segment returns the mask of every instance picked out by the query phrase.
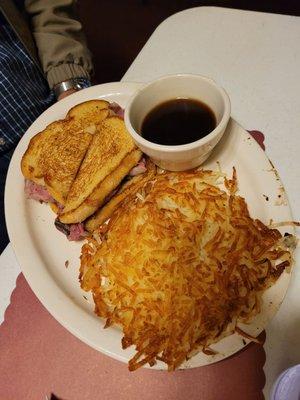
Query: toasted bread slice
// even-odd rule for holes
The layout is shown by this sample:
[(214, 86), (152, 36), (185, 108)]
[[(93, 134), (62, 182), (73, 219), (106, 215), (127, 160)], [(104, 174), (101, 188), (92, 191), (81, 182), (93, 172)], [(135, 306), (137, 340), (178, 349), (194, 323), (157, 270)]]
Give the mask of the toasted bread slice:
[(91, 100), (77, 105), (69, 110), (65, 119), (56, 121), (50, 124), (41, 132), (36, 135), (32, 138), (26, 151), (22, 158), (21, 165), (21, 169), (23, 174), (26, 178), (34, 181), (37, 183), (43, 183), (43, 172), (42, 163), (40, 163), (44, 147), (47, 147), (50, 137), (55, 136), (58, 132), (67, 130), (70, 131), (79, 131), (84, 130), (89, 133), (93, 134), (95, 130), (95, 125), (99, 123), (103, 120), (103, 113), (99, 113), (99, 110), (108, 109), (109, 103), (103, 100)]
[(124, 158), (116, 169), (111, 173), (96, 187), (88, 198), (78, 207), (74, 210), (66, 213), (64, 211), (59, 217), (60, 221), (64, 223), (73, 223), (82, 222), (88, 217), (94, 213), (105, 201), (108, 195), (115, 189), (130, 170), (137, 164), (140, 159), (142, 154), (140, 150), (135, 149)]
[(109, 106), (109, 102), (102, 100), (90, 100), (79, 104), (75, 106), (69, 110), (66, 116), (67, 120), (69, 117), (72, 121), (73, 126), (77, 125), (79, 130), (86, 129), (84, 130), (89, 131), (89, 126), (91, 129), (90, 134), (95, 132), (94, 126), (102, 122), (103, 118), (100, 111), (105, 109), (108, 110)]
[(55, 140), (52, 140), (48, 143), (46, 151), (44, 152), (42, 161), (44, 174), (44, 181), (48, 191), (55, 200), (62, 204), (64, 204), (68, 193), (74, 179), (87, 150), (92, 138), (91, 133), (83, 132), (61, 131), (55, 136)]
[(151, 160), (147, 160), (147, 171), (140, 175), (134, 177), (129, 181), (123, 185), (116, 195), (115, 195), (102, 207), (95, 212), (85, 223), (85, 229), (90, 232), (92, 232), (105, 222), (109, 218), (110, 218), (114, 211), (124, 203), (124, 201), (131, 200), (141, 188), (156, 175), (156, 166)]
[(101, 123), (109, 114), (109, 103), (102, 100), (92, 100), (77, 105), (70, 110), (64, 120), (56, 121), (51, 124), (44, 130), (31, 139), (29, 146), (22, 159), (21, 164), (21, 168), (24, 176), (29, 179), (39, 184), (45, 185), (54, 199), (64, 205), (69, 190), (89, 146), (96, 129), (97, 124)]
[(53, 134), (54, 136), (56, 132), (61, 130), (64, 120), (59, 120), (61, 121), (56, 121), (47, 126), (44, 130), (35, 135), (30, 141), (29, 145), (21, 160), (21, 170), (23, 174), (26, 178), (35, 182), (42, 185), (44, 184), (44, 179), (43, 175), (42, 162), (40, 164), (41, 156), (50, 139)]
[(55, 203), (51, 203), (50, 201), (49, 205), (52, 211), (56, 214), (60, 213), (59, 212), (59, 208), (57, 204)]
[(128, 173), (133, 166), (137, 164), (142, 154), (136, 147), (132, 139), (127, 131), (123, 120), (117, 117), (107, 117), (99, 127), (99, 131), (94, 135), (89, 148), (75, 181), (73, 183), (68, 195), (63, 212), (59, 217), (60, 221), (66, 223), (74, 223), (81, 222), (94, 213), (103, 203), (108, 195), (118, 186), (121, 181)]

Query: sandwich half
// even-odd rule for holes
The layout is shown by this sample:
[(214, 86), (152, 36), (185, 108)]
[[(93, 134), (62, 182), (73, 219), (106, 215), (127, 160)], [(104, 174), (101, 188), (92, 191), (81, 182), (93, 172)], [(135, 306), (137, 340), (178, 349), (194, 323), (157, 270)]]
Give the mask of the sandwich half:
[(93, 137), (75, 180), (73, 182), (70, 189), (63, 209), (59, 215), (59, 219), (62, 223), (69, 224), (78, 223), (84, 221), (93, 214), (110, 198), (112, 193), (120, 184), (133, 167), (137, 164), (143, 154), (135, 145), (125, 126), (124, 121), (116, 115), (105, 119), (98, 127)]
[(140, 170), (137, 175), (122, 184), (116, 194), (106, 203), (101, 207), (90, 217), (85, 221), (85, 230), (91, 233), (93, 232), (106, 221), (110, 218), (113, 213), (119, 208), (136, 197), (136, 194), (140, 188), (144, 187), (146, 184), (154, 178), (157, 172), (157, 169), (154, 163), (148, 158), (145, 163), (140, 163), (144, 166), (144, 171)]
[(96, 130), (96, 126), (104, 120), (109, 115), (109, 103), (102, 100), (92, 100), (80, 104), (72, 108), (67, 114), (65, 119), (53, 122), (42, 131), (32, 138), (27, 150), (24, 155), (21, 162), (21, 169), (24, 176), (30, 181), (43, 186), (54, 200), (61, 205), (64, 205), (71, 186), (75, 178), (91, 142), (93, 135)]
[[(133, 179), (128, 179), (147, 170), (144, 161), (140, 162), (142, 153), (135, 145), (125, 126), (122, 116), (124, 111), (118, 104), (100, 100), (92, 100), (80, 104), (72, 108), (68, 113), (65, 119), (53, 122), (42, 131), (32, 138), (21, 162), (21, 169), (26, 179), (25, 184), (25, 190), (27, 197), (43, 202), (47, 202), (56, 215), (55, 226), (66, 235), (69, 240), (79, 240), (86, 236), (86, 229), (85, 225), (87, 218), (92, 218), (96, 211), (96, 217), (88, 224), (90, 230), (99, 225), (100, 221), (110, 215), (133, 186), (133, 183), (138, 182), (141, 178), (137, 176)], [(99, 214), (104, 205), (106, 205), (104, 212)]]

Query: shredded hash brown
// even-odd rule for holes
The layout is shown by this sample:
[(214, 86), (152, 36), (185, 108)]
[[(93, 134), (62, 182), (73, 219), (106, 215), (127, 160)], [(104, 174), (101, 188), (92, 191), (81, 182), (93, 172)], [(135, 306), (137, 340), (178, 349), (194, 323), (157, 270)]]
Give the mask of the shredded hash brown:
[(220, 172), (202, 170), (176, 173), (168, 172), (157, 175), (138, 189), (136, 195), (124, 200), (115, 211), (110, 220), (101, 226), (82, 248), (80, 278), (82, 289), (92, 292), (96, 306), (94, 311), (106, 320), (105, 328), (115, 323), (123, 329), (122, 347), (135, 346), (136, 353), (129, 363), (129, 370), (133, 371), (147, 363), (153, 366), (159, 359), (167, 364), (169, 370), (173, 370), (199, 350), (207, 354), (214, 354), (209, 346), (235, 331), (244, 334), (237, 326), (238, 321), (247, 322), (260, 311), (261, 294), (280, 277), (283, 271), (291, 265), (291, 254), (278, 230), (269, 228), (260, 221), (250, 217), (245, 199), (236, 195), (237, 181), (235, 170), (232, 179), (228, 179)]

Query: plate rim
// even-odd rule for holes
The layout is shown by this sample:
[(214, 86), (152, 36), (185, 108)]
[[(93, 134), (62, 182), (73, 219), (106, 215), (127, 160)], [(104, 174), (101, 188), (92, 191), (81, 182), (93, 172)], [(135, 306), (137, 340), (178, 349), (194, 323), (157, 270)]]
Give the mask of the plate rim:
[[(113, 358), (126, 363), (129, 361), (125, 351), (120, 347), (120, 351), (117, 353), (113, 350), (97, 345), (90, 339), (82, 334), (81, 330), (78, 325), (70, 315), (66, 319), (63, 312), (68, 311), (69, 307), (79, 307), (62, 289), (53, 278), (47, 268), (40, 268), (40, 274), (37, 275), (28, 267), (30, 254), (34, 254), (36, 258), (35, 264), (43, 264), (43, 260), (40, 253), (35, 248), (34, 241), (30, 240), (26, 244), (28, 248), (27, 252), (23, 252), (19, 239), (16, 239), (14, 230), (12, 226), (12, 214), (14, 211), (10, 203), (13, 191), (13, 184), (12, 179), (17, 167), (21, 175), (19, 163), (30, 138), (40, 131), (39, 124), (45, 120), (45, 114), (48, 118), (51, 112), (56, 113), (56, 109), (65, 108), (69, 108), (74, 104), (94, 98), (108, 97), (110, 94), (115, 95), (127, 90), (132, 93), (144, 85), (144, 83), (134, 82), (113, 82), (93, 86), (72, 95), (53, 105), (40, 115), (26, 131), (15, 150), (8, 171), (5, 187), (5, 215), (9, 237), (15, 254), (21, 269), (30, 287), (46, 309), (61, 325), (78, 338), (93, 348)], [(254, 139), (251, 139), (257, 148), (264, 156), (265, 160), (272, 165), (267, 156)], [(47, 290), (53, 291), (57, 294), (57, 298), (49, 300)], [(292, 215), (289, 202), (288, 201), (286, 210), (291, 219)], [(233, 118), (231, 122), (246, 132)], [(30, 237), (30, 230), (27, 226), (27, 238)], [(232, 353), (228, 353), (224, 359), (237, 352), (233, 351)], [(200, 365), (188, 366), (182, 368), (194, 368)], [(40, 277), (42, 273), (42, 285), (39, 281)], [(45, 285), (47, 281), (47, 289), (44, 293)], [(108, 93), (99, 94), (99, 91)], [(279, 181), (283, 187), (280, 177)]]

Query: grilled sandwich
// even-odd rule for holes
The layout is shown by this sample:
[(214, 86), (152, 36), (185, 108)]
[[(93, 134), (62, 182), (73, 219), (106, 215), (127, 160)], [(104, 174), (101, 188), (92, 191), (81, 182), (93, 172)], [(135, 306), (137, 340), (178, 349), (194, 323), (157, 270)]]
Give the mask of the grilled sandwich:
[[(115, 103), (111, 103), (101, 100), (92, 100), (73, 107), (68, 113), (65, 119), (51, 123), (46, 129), (32, 138), (27, 150), (22, 159), (21, 168), (26, 180), (25, 190), (28, 197), (41, 201), (50, 203), (51, 208), (58, 216), (55, 222), (56, 227), (67, 235), (70, 240), (78, 240), (85, 235), (83, 222), (108, 202), (116, 192), (121, 192), (123, 182), (127, 188), (128, 179), (123, 179), (135, 168), (143, 153), (135, 145), (125, 126), (122, 116), (122, 109)], [(117, 205), (115, 201), (113, 206), (106, 208), (105, 215), (109, 215), (108, 211), (113, 212)], [(99, 225), (98, 219), (96, 219), (89, 229)]]
[(145, 184), (153, 179), (156, 174), (156, 167), (154, 163), (149, 159), (147, 159), (145, 172), (134, 177), (128, 181), (123, 184), (115, 195), (104, 206), (99, 208), (85, 223), (85, 229), (89, 232), (93, 232), (107, 220), (109, 219), (112, 214), (116, 211), (118, 207), (122, 206), (126, 202), (131, 201), (136, 195), (136, 194), (140, 188), (144, 187)]
[(138, 162), (142, 154), (136, 147), (125, 127), (124, 121), (118, 117), (114, 116), (106, 119), (99, 125), (98, 130), (94, 135), (85, 157), (78, 173), (69, 191), (63, 211), (59, 216), (59, 220), (64, 223), (76, 223), (81, 222), (94, 213), (105, 201), (110, 194), (120, 183), (129, 172)]
[(22, 173), (27, 179), (45, 187), (54, 200), (63, 206), (71, 186), (88, 149), (97, 125), (109, 115), (108, 102), (101, 100), (92, 100), (80, 104), (72, 108), (67, 114), (65, 119), (51, 123), (46, 128), (31, 139), (29, 146), (22, 159), (21, 164)]

